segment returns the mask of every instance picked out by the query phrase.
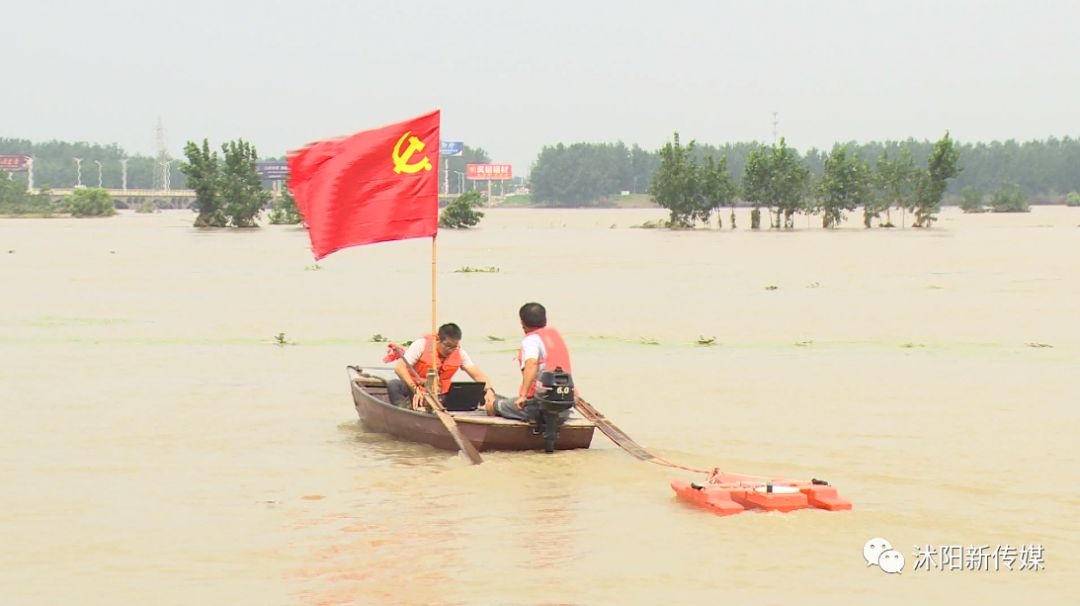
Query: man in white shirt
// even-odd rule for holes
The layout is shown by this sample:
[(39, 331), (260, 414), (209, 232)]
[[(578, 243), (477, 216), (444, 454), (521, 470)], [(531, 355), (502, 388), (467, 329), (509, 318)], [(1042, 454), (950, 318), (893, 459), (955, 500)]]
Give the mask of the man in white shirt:
[(451, 381), (457, 370), (464, 370), (475, 382), (485, 383), (485, 407), (488, 402), (494, 402), (494, 390), (485, 373), (474, 364), (470, 356), (460, 346), (462, 334), (460, 327), (453, 323), (448, 323), (441, 326), (435, 339), (438, 356), (438, 366), (434, 365), (429, 334), (417, 339), (406, 349), (402, 358), (396, 362), (394, 369), (398, 379), (388, 381), (387, 385), (389, 401), (396, 406), (411, 407), (416, 410), (424, 409), (423, 396), (417, 388), (417, 380), (408, 367), (413, 368), (422, 380), (426, 380), (426, 375), (429, 369), (434, 369), (439, 377), (440, 397), (444, 396), (449, 389)]

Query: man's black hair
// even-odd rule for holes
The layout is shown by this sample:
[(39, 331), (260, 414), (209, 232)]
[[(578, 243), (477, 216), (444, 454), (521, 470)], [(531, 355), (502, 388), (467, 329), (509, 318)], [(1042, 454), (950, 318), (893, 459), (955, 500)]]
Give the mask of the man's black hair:
[(545, 307), (539, 303), (534, 302), (530, 302), (523, 305), (519, 311), (519, 317), (523, 325), (527, 328), (536, 329), (545, 327), (547, 323)]
[(439, 327), (438, 336), (440, 340), (445, 339), (460, 341), (462, 337), (462, 332), (459, 326), (454, 323), (446, 323)]

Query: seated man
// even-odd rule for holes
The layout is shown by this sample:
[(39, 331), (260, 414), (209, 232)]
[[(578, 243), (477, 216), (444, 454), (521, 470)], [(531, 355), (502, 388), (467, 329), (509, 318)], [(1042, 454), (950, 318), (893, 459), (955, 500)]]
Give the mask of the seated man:
[[(521, 421), (530, 421), (530, 414), (535, 419), (538, 406), (534, 398), (538, 389), (544, 389), (540, 382), (541, 374), (546, 370), (553, 370), (560, 368), (567, 373), (572, 374), (569, 351), (559, 332), (554, 328), (547, 325), (546, 310), (540, 303), (530, 302), (522, 306), (519, 311), (519, 317), (525, 336), (521, 341), (518, 359), (522, 375), (522, 379), (517, 399), (499, 398), (494, 406), (485, 406), (489, 414)], [(568, 410), (559, 415), (563, 420), (570, 415)]]
[[(409, 370), (410, 365), (422, 380), (426, 379), (428, 370), (433, 368), (431, 341), (432, 335), (425, 335), (409, 345), (402, 358), (397, 360), (394, 370), (398, 378), (388, 381), (387, 388), (390, 402), (396, 406), (409, 407), (420, 411), (424, 408), (423, 397), (418, 389), (415, 377)], [(451, 380), (459, 368), (463, 370), (475, 381), (485, 383), (485, 406), (494, 401), (494, 391), (485, 373), (474, 364), (469, 356), (460, 346), (462, 331), (456, 324), (446, 323), (439, 328), (436, 343), (438, 358), (437, 371), (441, 398), (450, 388)]]

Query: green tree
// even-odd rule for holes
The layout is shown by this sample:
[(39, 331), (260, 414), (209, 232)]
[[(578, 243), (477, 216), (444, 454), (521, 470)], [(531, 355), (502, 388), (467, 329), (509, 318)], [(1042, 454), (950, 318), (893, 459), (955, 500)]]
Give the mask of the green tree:
[(645, 181), (638, 184), (633, 179), (632, 152), (622, 142), (611, 144), (576, 143), (569, 145), (560, 144), (542, 149), (530, 174), (531, 195), (535, 201), (554, 206), (585, 206), (594, 204), (603, 198), (631, 190), (637, 185), (644, 187)]
[(1011, 182), (1005, 182), (991, 194), (991, 208), (994, 213), (1030, 212), (1030, 206), (1027, 199), (1018, 184)]
[(67, 197), (66, 204), (68, 210), (74, 217), (100, 217), (113, 216), (117, 212), (113, 200), (105, 189), (93, 188), (82, 188), (76, 190)]
[(33, 194), (28, 191), (25, 183), (7, 177), (0, 173), (0, 214), (7, 214), (20, 215), (25, 214), (50, 215), (57, 211), (57, 205), (52, 202), (50, 193), (47, 187), (41, 189), (38, 194)]
[(767, 204), (772, 196), (770, 189), (771, 175), (770, 158), (769, 154), (764, 146), (759, 146), (750, 152), (745, 163), (742, 184), (743, 197), (752, 203), (751, 222), (751, 229), (760, 229), (760, 209), (763, 203)]
[(774, 145), (769, 148), (761, 146), (750, 152), (745, 165), (742, 187), (744, 197), (753, 203), (755, 211), (764, 205), (776, 211), (775, 221), (771, 224), (778, 229), (782, 224), (789, 229), (793, 228), (793, 215), (804, 209), (804, 201), (810, 182), (810, 171), (801, 160), (795, 150), (787, 146), (785, 139), (781, 138), (779, 145)]
[(241, 139), (225, 143), (222, 147), (223, 157), (220, 192), (224, 203), (223, 211), (232, 226), (242, 228), (257, 227), (256, 218), (260, 211), (266, 206), (270, 199), (270, 194), (262, 186), (257, 170), (258, 155), (254, 146)]
[(911, 203), (917, 180), (918, 171), (915, 166), (911, 151), (905, 147), (900, 150), (899, 157), (895, 159), (890, 159), (888, 149), (883, 150), (877, 162), (874, 178), (874, 186), (877, 191), (877, 195), (886, 212), (886, 225), (891, 227), (891, 209), (895, 207), (902, 210), (906, 209)]
[(686, 146), (682, 146), (678, 132), (675, 132), (672, 140), (659, 150), (660, 162), (658, 169), (654, 172), (649, 187), (649, 193), (657, 204), (669, 210), (670, 215), (669, 226), (673, 228), (692, 228), (699, 219), (707, 222), (713, 204), (705, 198), (705, 180), (702, 176), (702, 168), (691, 156), (696, 143), (692, 141)]
[(958, 159), (958, 153), (947, 131), (941, 140), (936, 143), (927, 163), (927, 170), (919, 175), (916, 187), (912, 209), (915, 214), (915, 221), (913, 226), (919, 228), (929, 228), (936, 219), (936, 215), (940, 210), (940, 204), (947, 186), (945, 181), (959, 174)]
[(1066, 205), (1072, 207), (1080, 207), (1080, 195), (1076, 191), (1072, 191), (1066, 196), (1065, 201)]
[(973, 185), (967, 185), (962, 189), (960, 203), (959, 205), (963, 212), (968, 213), (980, 213), (986, 210), (983, 206), (983, 196)]
[[(823, 177), (819, 185), (823, 218), (823, 228), (835, 228), (844, 218), (844, 211), (853, 211), (859, 203), (867, 200), (872, 196), (871, 182), (872, 174), (868, 163), (853, 155), (849, 155), (846, 145), (836, 146), (825, 162)], [(863, 222), (869, 227), (870, 217), (866, 215)]]
[(472, 227), (478, 224), (483, 216), (483, 212), (475, 209), (483, 204), (483, 199), (479, 191), (469, 191), (459, 196), (439, 214), (439, 227), (454, 229), (462, 229)]
[[(710, 153), (706, 158), (703, 170), (704, 185), (703, 190), (706, 205), (713, 209), (718, 209), (723, 206), (731, 206), (731, 224), (733, 229), (735, 220), (734, 207), (737, 195), (737, 187), (728, 170), (726, 156), (721, 156), (718, 161)], [(718, 219), (718, 227), (722, 227), (722, 221)], [(706, 214), (705, 221), (709, 218)]]
[(302, 220), (295, 203), (295, 201), (291, 193), (287, 188), (283, 188), (282, 195), (273, 200), (269, 220), (270, 224), (299, 224)]
[(208, 141), (205, 137), (201, 147), (190, 141), (186, 143), (184, 151), (187, 161), (180, 164), (180, 171), (187, 176), (188, 184), (195, 192), (196, 198), (193, 209), (199, 212), (194, 224), (197, 227), (225, 227), (229, 221), (224, 212), (221, 197), (221, 164), (218, 154), (210, 150)]

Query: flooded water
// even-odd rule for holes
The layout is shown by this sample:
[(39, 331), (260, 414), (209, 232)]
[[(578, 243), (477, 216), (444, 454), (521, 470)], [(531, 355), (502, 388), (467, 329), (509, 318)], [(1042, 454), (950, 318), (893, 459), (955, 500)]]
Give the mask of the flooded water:
[[(458, 456), (366, 432), (355, 419), (344, 366), (380, 363), (385, 348), (370, 338), (412, 339), (430, 328), (430, 240), (414, 240), (349, 249), (314, 265), (303, 230), (276, 225), (249, 232), (195, 231), (188, 211), (86, 220), (0, 220), (0, 495), (0, 601), (4, 604), (697, 604), (729, 601), (754, 604), (1074, 603), (1080, 591), (1080, 552), (1077, 370), (1080, 358), (1080, 210), (1056, 207), (1021, 215), (964, 215), (948, 209), (932, 231), (860, 229), (857, 219), (832, 233), (800, 223), (794, 233), (748, 232), (745, 212), (736, 231), (667, 232), (629, 227), (665, 215), (659, 210), (490, 210), (478, 230), (439, 235), (438, 319), (461, 324), (466, 348), (505, 393), (515, 389), (516, 308), (529, 299), (543, 302), (573, 351), (577, 379), (586, 398), (639, 442), (679, 463), (743, 473), (828, 478), (855, 507), (849, 512), (808, 511), (718, 517), (677, 502), (667, 483), (694, 475), (637, 462), (597, 434), (590, 451), (489, 455), (475, 468)], [(1045, 570), (993, 570), (915, 570), (915, 545), (1024, 548), (1041, 545)], [(864, 563), (863, 544), (873, 536), (888, 539), (908, 560), (903, 575), (890, 575)], [(496, 266), (498, 273), (455, 273), (463, 266)]]

